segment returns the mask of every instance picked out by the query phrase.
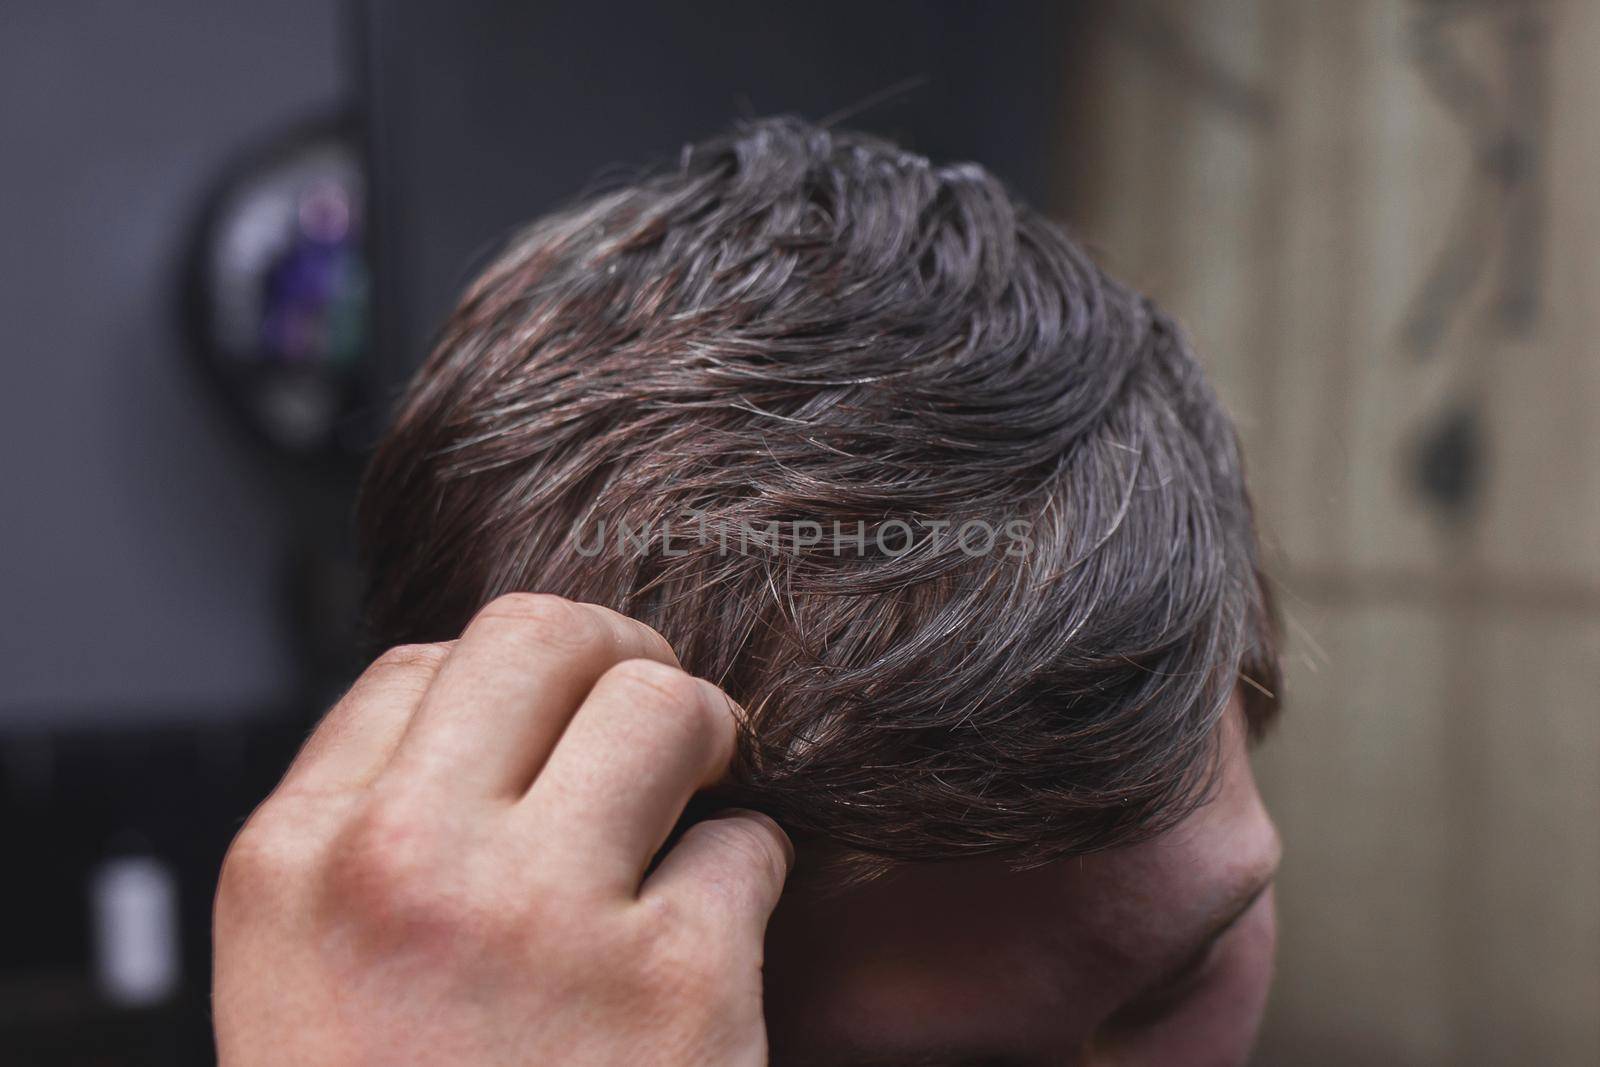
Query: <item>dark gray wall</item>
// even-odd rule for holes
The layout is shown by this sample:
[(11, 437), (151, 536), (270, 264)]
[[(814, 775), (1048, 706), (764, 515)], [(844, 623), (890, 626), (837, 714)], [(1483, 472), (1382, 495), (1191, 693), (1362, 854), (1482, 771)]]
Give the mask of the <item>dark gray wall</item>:
[(328, 0), (275, 0), (268, 4), (175, 0), (129, 4), (12, 0), (0, 8), (0, 313), (5, 371), (0, 377), (0, 726), (135, 716), (226, 716), (286, 697), (295, 681), (278, 600), (287, 531), (282, 507), (186, 365), (173, 305), (179, 253), (198, 198), (218, 168), (264, 133), (337, 102), (343, 81), (338, 6)]
[(949, 0), (811, 0), (801, 3), (701, 0), (694, 4), (593, 4), (515, 0), (384, 0), (361, 8), (378, 218), (378, 327), (392, 382), (409, 374), (467, 281), (512, 227), (653, 160), (674, 159), (683, 144), (723, 131), (736, 117), (791, 112), (816, 120), (849, 111), (845, 125), (884, 134), (939, 160), (979, 159), (1034, 202), (1045, 203), (1054, 189), (1066, 58), (1079, 5), (1058, 0), (1010, 0), (998, 5)]

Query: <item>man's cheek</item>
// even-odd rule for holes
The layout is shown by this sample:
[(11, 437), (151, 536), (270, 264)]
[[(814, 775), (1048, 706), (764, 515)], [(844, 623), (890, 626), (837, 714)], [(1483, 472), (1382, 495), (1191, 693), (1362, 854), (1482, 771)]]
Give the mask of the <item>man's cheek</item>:
[(1222, 944), (1210, 978), (1183, 1004), (1142, 1033), (1127, 1038), (1108, 1061), (1122, 1067), (1186, 1064), (1190, 1067), (1233, 1067), (1247, 1063), (1264, 1013), (1271, 981), (1276, 944), (1276, 926), (1274, 905), (1270, 888)]
[(1173, 1048), (1173, 1058), (1159, 1062), (1190, 1062), (1200, 1065), (1230, 1065), (1246, 1063), (1255, 1042), (1268, 1000), (1276, 948), (1276, 922), (1274, 901), (1270, 889), (1234, 930), (1214, 978), (1182, 1012), (1200, 1057), (1186, 1060), (1181, 1043)]

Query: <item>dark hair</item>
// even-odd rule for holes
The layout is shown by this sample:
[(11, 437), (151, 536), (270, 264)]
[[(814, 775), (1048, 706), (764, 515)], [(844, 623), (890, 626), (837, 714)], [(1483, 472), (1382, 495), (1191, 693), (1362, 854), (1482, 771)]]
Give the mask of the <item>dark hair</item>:
[[(1024, 864), (1114, 845), (1169, 827), (1203, 798), (1215, 766), (1217, 724), (1239, 682), (1253, 729), (1271, 716), (1279, 683), (1273, 629), (1234, 432), (1176, 329), (1150, 302), (1105, 276), (1072, 241), (975, 164), (938, 165), (884, 141), (785, 118), (753, 122), (683, 152), (679, 164), (545, 218), (520, 234), (464, 295), (372, 463), (362, 492), (361, 529), (371, 568), (370, 621), (383, 644), (453, 638), (484, 602), (507, 591), (543, 591), (607, 605), (652, 624), (672, 642), (687, 669), (720, 683), (748, 709), (735, 777), (741, 802), (766, 809), (798, 835), (892, 862), (999, 853)], [(861, 540), (749, 544), (742, 532), (838, 521)], [(979, 553), (941, 533), (971, 522), (1027, 531), (1025, 541)], [(688, 512), (709, 536), (660, 536)], [(636, 536), (595, 538), (606, 522)]]

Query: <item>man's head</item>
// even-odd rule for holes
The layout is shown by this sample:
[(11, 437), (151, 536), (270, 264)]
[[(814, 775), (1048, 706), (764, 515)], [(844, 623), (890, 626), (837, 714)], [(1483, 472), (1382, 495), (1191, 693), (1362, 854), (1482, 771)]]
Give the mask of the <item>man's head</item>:
[(890, 875), (861, 894), (917, 882), (922, 870), (991, 872), (1115, 849), (1107, 870), (1215, 816), (1221, 797), (1247, 794), (1228, 739), (1264, 726), (1278, 685), (1269, 613), (1233, 431), (1176, 330), (1150, 303), (1103, 275), (1072, 242), (975, 165), (941, 166), (877, 140), (777, 119), (686, 150), (678, 165), (550, 216), (519, 235), (463, 298), (370, 469), (361, 508), (375, 636), (385, 644), (450, 638), (493, 595), (531, 589), (604, 604), (649, 623), (671, 640), (686, 669), (719, 683), (747, 709), (732, 798), (775, 815), (808, 848)]

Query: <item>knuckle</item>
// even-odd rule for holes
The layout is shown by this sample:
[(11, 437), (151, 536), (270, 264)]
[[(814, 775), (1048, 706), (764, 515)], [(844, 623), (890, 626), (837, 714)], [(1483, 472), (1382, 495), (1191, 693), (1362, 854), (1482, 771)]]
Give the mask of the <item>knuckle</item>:
[(219, 900), (253, 899), (265, 892), (275, 891), (303, 877), (310, 865), (312, 850), (308, 842), (282, 830), (258, 810), (245, 824), (231, 842), (224, 856), (219, 875), (217, 894)]
[(676, 652), (668, 639), (652, 626), (636, 620), (629, 620), (638, 628), (646, 643), (652, 650), (655, 656), (662, 659), (676, 662)]
[(677, 663), (676, 653), (668, 639), (651, 625), (635, 618), (615, 612), (601, 607), (600, 611), (603, 616), (608, 617), (635, 636), (647, 656), (668, 663)]
[(527, 592), (513, 592), (500, 595), (483, 606), (478, 613), (478, 619), (492, 619), (560, 625), (580, 625), (585, 612), (578, 603), (554, 594)]
[(519, 592), (501, 595), (480, 609), (474, 623), (505, 624), (515, 627), (520, 636), (533, 644), (566, 648), (581, 648), (606, 636), (601, 623), (593, 613), (582, 605), (552, 594)]
[(450, 651), (450, 643), (410, 644), (392, 647), (381, 654), (367, 669), (362, 680), (367, 681), (380, 677), (413, 677), (418, 686), (425, 688), (442, 665)]
[(764, 880), (772, 880), (781, 883), (786, 879), (789, 865), (786, 850), (778, 836), (783, 831), (760, 822), (752, 815), (730, 818), (717, 818), (698, 823), (688, 831), (706, 839), (727, 861), (731, 867), (758, 875)]
[(628, 659), (612, 667), (601, 681), (630, 706), (647, 712), (656, 723), (663, 727), (677, 730), (683, 740), (697, 740), (715, 735), (718, 713), (706, 698), (704, 683), (680, 669), (647, 659)]
[(466, 920), (464, 895), (452, 892), (439, 876), (443, 867), (431, 834), (424, 828), (423, 821), (397, 802), (374, 802), (358, 815), (338, 842), (331, 862), (327, 887), (338, 910), (372, 926), (409, 931), (455, 928)]
[(432, 670), (437, 668), (449, 654), (450, 646), (448, 642), (406, 644), (392, 647), (384, 652), (375, 663), (389, 669), (421, 669)]
[(660, 703), (686, 709), (696, 707), (702, 703), (700, 682), (684, 671), (652, 659), (625, 659), (608, 670), (604, 679), (606, 683), (628, 693)]
[(391, 797), (371, 800), (359, 811), (342, 837), (339, 857), (341, 873), (405, 874), (431, 850), (420, 817), (408, 805)]

